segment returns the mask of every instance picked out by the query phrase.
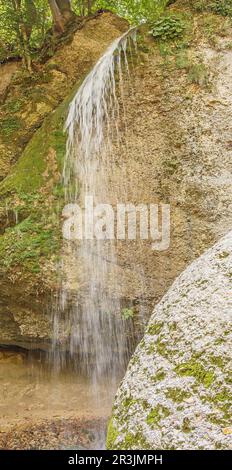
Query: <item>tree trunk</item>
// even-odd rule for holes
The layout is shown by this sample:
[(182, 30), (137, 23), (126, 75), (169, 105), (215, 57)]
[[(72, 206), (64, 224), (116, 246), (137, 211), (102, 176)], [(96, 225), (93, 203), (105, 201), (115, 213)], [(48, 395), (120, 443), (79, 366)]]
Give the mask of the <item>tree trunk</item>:
[(87, 2), (88, 6), (88, 14), (91, 14), (92, 10), (92, 6), (93, 2), (92, 0), (88, 0)]
[(57, 5), (65, 22), (67, 22), (71, 20), (75, 16), (72, 10), (71, 9), (71, 5), (70, 0), (56, 0)]
[(32, 33), (33, 27), (36, 23), (37, 19), (37, 10), (33, 0), (25, 0), (26, 17), (25, 26), (28, 39), (29, 42)]
[(23, 61), (27, 69), (31, 74), (32, 72), (32, 62), (30, 52), (30, 47), (29, 43), (30, 37), (30, 33), (28, 36), (28, 32), (25, 23), (24, 23), (22, 14), (21, 9), (21, 0), (14, 0), (12, 1), (13, 7), (14, 9), (17, 14), (18, 19), (17, 32), (20, 44), (21, 44), (22, 54)]
[(62, 33), (65, 31), (65, 27), (67, 23), (75, 17), (75, 15), (71, 9), (71, 5), (70, 0), (49, 0), (49, 3), (53, 18), (54, 28), (57, 32)]
[(65, 29), (64, 27), (64, 23), (62, 15), (58, 7), (56, 0), (49, 0), (49, 4), (52, 14), (54, 26), (54, 28), (57, 32), (62, 33), (63, 33)]

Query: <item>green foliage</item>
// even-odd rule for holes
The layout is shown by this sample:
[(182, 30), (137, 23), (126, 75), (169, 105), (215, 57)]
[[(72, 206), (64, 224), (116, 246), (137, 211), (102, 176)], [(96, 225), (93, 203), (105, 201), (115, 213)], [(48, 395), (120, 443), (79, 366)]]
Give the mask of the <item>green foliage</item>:
[(232, 0), (214, 0), (210, 5), (210, 7), (211, 11), (212, 11), (223, 16), (228, 16), (232, 17)]
[(22, 98), (18, 99), (14, 98), (10, 100), (2, 107), (4, 111), (8, 112), (13, 114), (19, 112), (21, 108), (23, 103), (23, 99)]
[(193, 83), (197, 84), (201, 86), (206, 86), (208, 83), (208, 71), (206, 66), (202, 63), (197, 63), (199, 64), (193, 64), (189, 69), (188, 78), (191, 83)]
[[(19, 56), (25, 59), (25, 64), (30, 65), (30, 58), (34, 59), (38, 54), (47, 36), (48, 31), (52, 25), (52, 17), (48, 0), (22, 0), (18, 4), (13, 0), (0, 0), (0, 62), (12, 57)], [(132, 24), (138, 24), (144, 21), (153, 21), (159, 17), (163, 12), (169, 0), (94, 0), (87, 2), (84, 0), (72, 0), (71, 2), (73, 11), (79, 16), (87, 15), (99, 9), (107, 9), (121, 16), (127, 18)], [(49, 52), (49, 43), (46, 48)], [(28, 70), (31, 71), (29, 65)]]
[(32, 56), (36, 51), (43, 44), (47, 30), (51, 25), (51, 16), (47, 0), (37, 0), (33, 2), (36, 8), (36, 14), (32, 7), (32, 3), (28, 0), (22, 0), (20, 10), (16, 10), (14, 4), (16, 3), (11, 0), (0, 0), (0, 62), (11, 57), (18, 56), (24, 57), (23, 56), (25, 52), (21, 34), (21, 25), (24, 25), (28, 35), (28, 46)]
[(180, 38), (184, 34), (186, 27), (185, 21), (179, 16), (172, 14), (170, 15), (166, 15), (157, 20), (152, 26), (151, 33), (154, 38), (164, 40), (162, 41), (172, 40)]
[[(190, 67), (190, 63), (187, 51), (179, 51), (176, 55), (175, 59), (176, 61), (176, 67), (181, 70), (183, 69), (187, 69)], [(171, 165), (174, 170), (176, 169), (176, 164), (179, 162), (169, 162), (173, 164)]]
[(33, 272), (38, 272), (40, 268), (38, 261), (41, 257), (47, 257), (54, 253), (58, 250), (58, 240), (55, 235), (54, 230), (45, 228), (44, 220), (41, 215), (41, 221), (37, 221), (37, 216), (30, 216), (14, 227), (6, 230), (4, 238), (1, 238), (0, 243), (0, 252), (2, 260), (2, 265), (7, 269), (10, 267), (24, 264), (27, 268), (29, 270)]
[(121, 313), (122, 317), (126, 320), (130, 319), (134, 317), (134, 312), (133, 310), (128, 308), (124, 308)]
[(214, 0), (210, 2), (205, 0), (202, 0), (195, 2), (193, 6), (195, 11), (200, 12), (206, 11), (210, 11), (214, 13), (219, 14), (223, 16), (227, 16), (232, 17), (232, 0)]
[(97, 0), (94, 4), (94, 9), (103, 8), (107, 8), (116, 13), (120, 16), (127, 18), (131, 23), (137, 24), (143, 21), (151, 21), (157, 18), (164, 10), (167, 4), (169, 3), (168, 0), (138, 0), (140, 1), (132, 0)]
[(8, 116), (1, 120), (0, 127), (0, 133), (1, 133), (3, 137), (7, 138), (11, 136), (13, 133), (21, 128), (22, 124), (21, 120), (18, 117)]

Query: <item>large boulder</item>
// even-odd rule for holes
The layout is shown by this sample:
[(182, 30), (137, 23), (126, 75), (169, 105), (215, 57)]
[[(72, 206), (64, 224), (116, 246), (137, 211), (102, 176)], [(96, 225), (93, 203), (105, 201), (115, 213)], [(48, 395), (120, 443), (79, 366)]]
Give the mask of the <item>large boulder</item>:
[(231, 449), (232, 428), (231, 421), (231, 366), (232, 350), (231, 346), (232, 330), (232, 302), (231, 295), (232, 273), (232, 231), (194, 262), (180, 275), (155, 309), (149, 323), (144, 337), (133, 356), (124, 379), (117, 393), (108, 432), (108, 449)]

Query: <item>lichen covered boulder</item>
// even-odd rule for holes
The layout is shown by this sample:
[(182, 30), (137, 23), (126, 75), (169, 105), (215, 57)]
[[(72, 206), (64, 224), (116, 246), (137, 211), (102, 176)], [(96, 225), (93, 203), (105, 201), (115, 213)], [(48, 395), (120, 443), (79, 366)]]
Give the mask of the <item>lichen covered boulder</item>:
[(108, 432), (107, 446), (111, 449), (226, 449), (232, 448), (231, 406), (232, 402), (231, 375), (232, 302), (231, 295), (232, 273), (232, 231), (213, 247), (190, 265), (177, 279), (162, 300), (156, 307), (149, 323), (144, 337), (131, 360), (125, 377), (117, 393)]

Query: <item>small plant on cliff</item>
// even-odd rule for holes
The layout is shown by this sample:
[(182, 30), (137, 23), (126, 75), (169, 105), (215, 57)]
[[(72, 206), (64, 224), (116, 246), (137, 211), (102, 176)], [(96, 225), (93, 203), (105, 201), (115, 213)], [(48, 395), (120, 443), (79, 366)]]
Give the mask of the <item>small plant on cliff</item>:
[(215, 13), (224, 16), (228, 16), (232, 17), (232, 0), (216, 0), (209, 2), (205, 0), (200, 0), (195, 3), (193, 7), (195, 11), (200, 12), (207, 11)]
[(210, 7), (211, 11), (212, 11), (223, 16), (228, 16), (232, 17), (232, 0), (214, 0), (210, 5)]
[(128, 308), (124, 308), (121, 313), (122, 317), (126, 320), (127, 320), (134, 317), (134, 311), (132, 309)]
[(201, 86), (207, 86), (209, 82), (209, 77), (207, 67), (202, 63), (197, 63), (199, 64), (194, 64), (189, 68), (188, 79), (191, 83), (194, 83)]
[(151, 33), (154, 38), (160, 39), (165, 40), (163, 41), (177, 39), (183, 35), (186, 28), (186, 26), (184, 20), (178, 16), (174, 15), (167, 15), (169, 16), (164, 16), (155, 22), (152, 26)]

